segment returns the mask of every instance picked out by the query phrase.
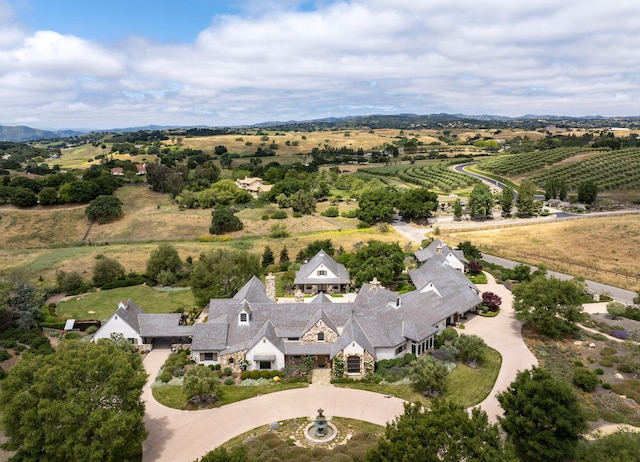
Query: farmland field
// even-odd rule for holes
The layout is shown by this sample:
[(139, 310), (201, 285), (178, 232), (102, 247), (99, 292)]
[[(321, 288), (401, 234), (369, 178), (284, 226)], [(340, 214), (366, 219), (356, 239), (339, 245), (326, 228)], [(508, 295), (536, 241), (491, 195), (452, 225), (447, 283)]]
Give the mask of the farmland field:
[(468, 175), (461, 174), (450, 169), (450, 162), (437, 162), (420, 165), (408, 165), (376, 167), (363, 168), (358, 171), (360, 172), (387, 177), (396, 177), (408, 183), (446, 193), (471, 186), (480, 181)]

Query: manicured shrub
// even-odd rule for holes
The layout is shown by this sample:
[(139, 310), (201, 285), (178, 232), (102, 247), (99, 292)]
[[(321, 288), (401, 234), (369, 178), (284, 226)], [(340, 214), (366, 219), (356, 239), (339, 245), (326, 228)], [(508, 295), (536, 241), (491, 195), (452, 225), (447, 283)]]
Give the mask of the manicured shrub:
[(219, 363), (214, 365), (215, 370), (219, 371), (221, 369), (221, 365)]
[(587, 368), (583, 367), (579, 367), (575, 369), (572, 382), (576, 386), (586, 392), (590, 392), (594, 390), (598, 384), (599, 380), (597, 374)]
[(223, 370), (223, 376), (231, 376), (232, 374), (233, 373), (231, 368), (229, 367), (225, 367)]
[(405, 364), (407, 364), (407, 365), (416, 360), (416, 355), (411, 353), (408, 353), (404, 355), (403, 359)]
[(251, 377), (251, 371), (242, 371), (240, 375), (240, 379), (243, 380), (247, 379)]
[(90, 327), (86, 329), (86, 333), (90, 335), (92, 335), (99, 329), (95, 326), (90, 326)]
[(229, 377), (224, 381), (224, 383), (225, 385), (230, 386), (235, 384), (235, 380), (233, 378)]
[(261, 371), (259, 370), (252, 370), (250, 376), (251, 379), (256, 380), (260, 378), (261, 376)]
[(170, 372), (166, 371), (163, 371), (158, 377), (159, 380), (164, 383), (168, 383), (171, 380), (172, 376)]
[(79, 332), (75, 332), (71, 331), (73, 332), (67, 332), (64, 337), (65, 339), (70, 340), (76, 340), (81, 338), (82, 337), (80, 333)]
[(441, 334), (442, 338), (446, 341), (451, 341), (458, 337), (458, 333), (455, 329), (451, 327), (446, 327)]
[(268, 370), (263, 370), (261, 371), (260, 372), (260, 378), (269, 379), (270, 377), (270, 371)]
[(277, 370), (274, 370), (270, 371), (270, 378), (280, 377), (280, 372)]

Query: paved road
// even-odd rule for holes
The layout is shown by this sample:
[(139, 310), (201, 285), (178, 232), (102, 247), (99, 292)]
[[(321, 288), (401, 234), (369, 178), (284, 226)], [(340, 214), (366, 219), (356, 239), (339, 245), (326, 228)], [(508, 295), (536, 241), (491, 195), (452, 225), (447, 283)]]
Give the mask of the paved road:
[[(479, 162), (469, 162), (453, 166), (454, 170), (459, 173), (475, 177), (490, 185), (490, 186), (494, 186), (500, 190), (506, 189), (507, 185), (501, 182), (489, 177), (479, 174), (470, 172), (464, 169), (465, 167), (476, 164)], [(518, 193), (515, 189), (514, 192), (514, 202), (517, 201)]]

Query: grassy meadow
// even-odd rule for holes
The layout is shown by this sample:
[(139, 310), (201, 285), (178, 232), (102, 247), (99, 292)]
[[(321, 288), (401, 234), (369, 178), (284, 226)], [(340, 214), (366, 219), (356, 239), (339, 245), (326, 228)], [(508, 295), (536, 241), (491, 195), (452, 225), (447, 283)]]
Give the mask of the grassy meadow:
[[(551, 223), (542, 223), (516, 227), (477, 231), (471, 230), (447, 235), (446, 240), (453, 244), (468, 240), (478, 245), (499, 246), (500, 250), (492, 249), (490, 253), (507, 258), (514, 258), (516, 251), (542, 256), (543, 260), (517, 258), (531, 264), (544, 263), (548, 268), (625, 288), (632, 290), (640, 290), (640, 284), (604, 274), (588, 271), (576, 265), (582, 265), (625, 275), (637, 277), (640, 273), (640, 214), (583, 219)], [(568, 262), (564, 264), (545, 259), (546, 257)]]

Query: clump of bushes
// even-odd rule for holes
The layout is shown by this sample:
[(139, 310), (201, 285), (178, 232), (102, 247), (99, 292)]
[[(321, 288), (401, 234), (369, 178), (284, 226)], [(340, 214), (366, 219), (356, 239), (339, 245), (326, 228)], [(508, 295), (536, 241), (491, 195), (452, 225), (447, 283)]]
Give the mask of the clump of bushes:
[(576, 386), (582, 390), (586, 392), (590, 392), (594, 390), (599, 383), (599, 379), (596, 373), (585, 367), (577, 367), (574, 371), (572, 382)]

